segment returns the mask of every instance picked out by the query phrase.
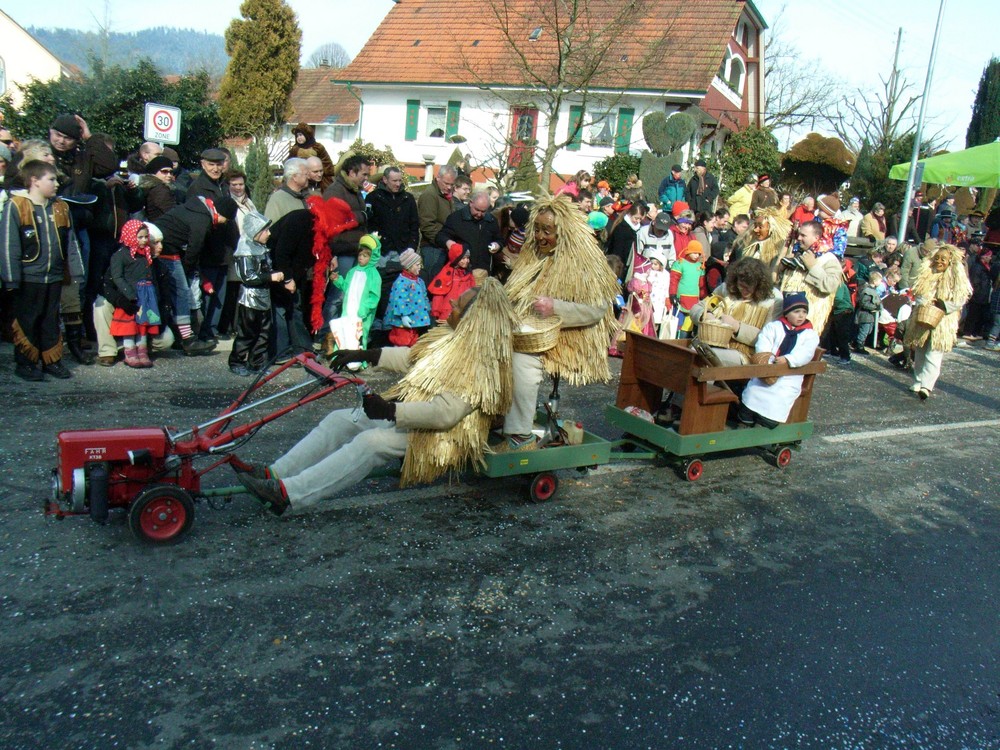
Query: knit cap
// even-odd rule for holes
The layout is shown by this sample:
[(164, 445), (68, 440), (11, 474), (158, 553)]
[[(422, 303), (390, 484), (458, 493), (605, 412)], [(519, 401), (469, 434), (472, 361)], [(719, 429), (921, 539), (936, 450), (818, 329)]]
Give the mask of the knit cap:
[(588, 224), (593, 230), (598, 231), (602, 230), (608, 225), (608, 215), (601, 211), (593, 211), (588, 214), (587, 219)]
[(407, 248), (400, 256), (400, 262), (404, 269), (412, 271), (420, 265), (421, 261), (421, 257), (416, 251), (411, 248)]
[(783, 301), (782, 314), (785, 315), (797, 309), (805, 309), (808, 313), (808, 301), (805, 292), (790, 292), (783, 295)]
[(702, 244), (697, 240), (691, 240), (688, 244), (683, 253), (686, 256), (693, 254), (703, 254), (703, 249)]

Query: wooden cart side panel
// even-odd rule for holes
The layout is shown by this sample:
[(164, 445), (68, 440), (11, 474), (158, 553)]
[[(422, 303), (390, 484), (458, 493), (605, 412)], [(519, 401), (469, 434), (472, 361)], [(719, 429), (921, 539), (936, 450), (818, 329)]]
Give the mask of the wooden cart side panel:
[(659, 340), (629, 332), (625, 349), (616, 401), (618, 407), (636, 406), (653, 413), (660, 404), (664, 390), (685, 394), (689, 383), (688, 374), (694, 358), (694, 352), (672, 342)]

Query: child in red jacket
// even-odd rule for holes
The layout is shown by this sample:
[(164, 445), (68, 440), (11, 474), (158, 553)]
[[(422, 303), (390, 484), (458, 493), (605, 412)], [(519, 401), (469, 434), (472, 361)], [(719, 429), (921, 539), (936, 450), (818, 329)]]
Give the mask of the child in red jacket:
[(448, 252), (450, 260), (431, 282), (427, 292), (431, 298), (431, 312), (434, 319), (440, 322), (445, 322), (452, 310), (451, 302), (458, 299), (463, 293), (475, 285), (475, 279), (469, 268), (471, 259), (469, 250), (458, 243), (453, 243)]

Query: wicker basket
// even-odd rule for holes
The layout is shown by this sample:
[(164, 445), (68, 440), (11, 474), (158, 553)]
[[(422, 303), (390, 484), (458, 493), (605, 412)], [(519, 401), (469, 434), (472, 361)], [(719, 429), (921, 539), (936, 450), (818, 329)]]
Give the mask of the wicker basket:
[(917, 307), (914, 314), (915, 321), (931, 329), (935, 328), (945, 316), (945, 312), (938, 306), (925, 304)]
[(704, 317), (699, 325), (698, 336), (701, 341), (711, 346), (719, 347), (723, 348), (728, 347), (734, 333), (733, 329), (728, 325), (716, 319)]
[(557, 343), (561, 322), (561, 318), (554, 316), (543, 318), (528, 316), (522, 323), (519, 329), (513, 333), (513, 348), (515, 352), (530, 354), (538, 354), (553, 348)]
[[(771, 363), (772, 354), (768, 352), (756, 352), (751, 357), (751, 364), (756, 365), (767, 365)], [(767, 377), (762, 377), (759, 379), (767, 385), (772, 385), (777, 382), (779, 376), (769, 376)]]

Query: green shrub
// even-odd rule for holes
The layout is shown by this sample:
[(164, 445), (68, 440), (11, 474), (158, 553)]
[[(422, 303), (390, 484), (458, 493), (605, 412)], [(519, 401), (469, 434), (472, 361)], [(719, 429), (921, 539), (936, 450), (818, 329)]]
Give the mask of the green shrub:
[(658, 191), (660, 183), (670, 174), (670, 167), (674, 164), (681, 164), (683, 157), (681, 151), (675, 151), (663, 156), (658, 156), (647, 151), (643, 151), (641, 159), (641, 166), (639, 174), (643, 184), (645, 194), (648, 200), (658, 201)]
[(593, 169), (593, 173), (596, 181), (607, 180), (613, 191), (619, 191), (623, 189), (630, 174), (640, 175), (640, 158), (631, 154), (615, 154), (595, 163)]
[(670, 145), (667, 150), (671, 150), (676, 149), (687, 143), (696, 130), (697, 123), (691, 115), (681, 112), (675, 112), (666, 120), (666, 136)]

